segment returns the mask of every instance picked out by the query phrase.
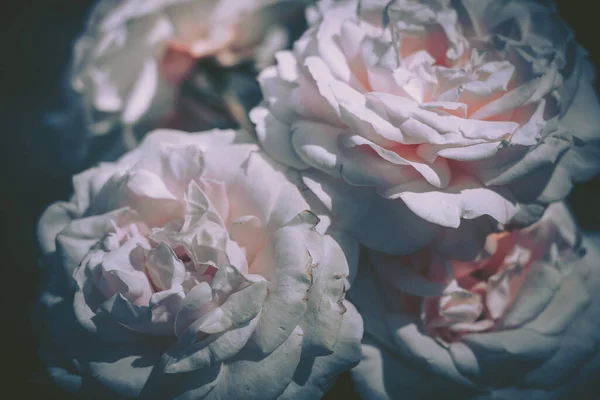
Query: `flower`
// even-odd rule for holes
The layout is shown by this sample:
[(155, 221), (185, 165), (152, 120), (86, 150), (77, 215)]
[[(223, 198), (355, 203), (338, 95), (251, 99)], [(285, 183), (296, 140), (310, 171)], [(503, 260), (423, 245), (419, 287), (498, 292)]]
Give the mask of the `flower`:
[[(231, 67), (244, 62), (256, 63), (259, 67), (272, 62), (274, 52), (286, 47), (297, 25), (303, 21), (302, 12), (308, 0), (265, 0), (242, 2), (227, 0), (161, 0), (149, 2), (145, 0), (104, 0), (97, 3), (90, 12), (84, 32), (75, 43), (68, 78), (69, 107), (58, 122), (57, 135), (67, 141), (64, 146), (71, 163), (78, 165), (92, 156), (92, 161), (114, 159), (135, 146), (140, 136), (162, 124), (172, 122), (179, 106), (179, 87), (194, 75), (197, 60), (216, 59), (218, 68)], [(223, 121), (235, 125), (231, 115), (215, 107), (216, 99), (209, 99), (200, 111), (201, 117), (196, 117), (194, 130), (222, 127)], [(68, 132), (72, 137), (66, 139), (65, 127), (73, 123)], [(219, 106), (224, 107), (222, 98), (217, 100)], [(253, 80), (254, 73), (246, 72)], [(73, 147), (79, 153), (73, 155)], [(196, 105), (196, 113), (201, 105)]]
[(262, 146), (275, 160), (303, 171), (304, 181), (340, 221), (371, 249), (404, 255), (433, 242), (447, 249), (460, 247), (443, 241), (482, 235), (465, 233), (471, 230), (494, 232), (500, 225), (525, 226), (537, 220), (549, 203), (563, 199), (576, 181), (589, 178), (598, 171), (598, 142), (599, 104), (592, 86), (594, 72), (584, 50), (574, 41), (572, 33), (547, 1), (436, 0), (426, 1), (400, 0), (389, 2), (369, 0), (336, 2), (324, 11), (322, 20), (316, 23), (295, 43), (293, 51), (281, 51), (276, 56), (279, 64), (265, 69), (259, 77), (265, 100), (252, 114)]
[(39, 237), (44, 256), (41, 263), (50, 280), (42, 296), (38, 319), (43, 321), (41, 353), (51, 379), (86, 398), (101, 392), (108, 399), (118, 395), (145, 398), (241, 399), (312, 398), (320, 396), (341, 372), (356, 364), (359, 357), (362, 319), (344, 296), (356, 264), (358, 248), (354, 240), (315, 215), (294, 182), (294, 174), (272, 163), (242, 132), (216, 130), (194, 135), (164, 130), (149, 134), (140, 147), (113, 163), (101, 164), (74, 177), (75, 194), (69, 202), (58, 202), (47, 209), (39, 222)]
[(421, 252), (408, 256), (394, 256), (373, 252), (368, 266), (359, 272), (355, 285), (349, 295), (365, 319), (365, 332), (362, 361), (353, 371), (358, 390), (366, 398), (397, 398), (398, 394), (412, 393), (411, 398), (463, 398), (558, 399), (564, 396), (578, 398), (576, 393), (587, 390), (584, 382), (598, 372), (600, 335), (597, 328), (600, 306), (596, 293), (600, 287), (600, 271), (597, 264), (600, 248), (599, 238), (580, 234), (572, 217), (564, 204), (556, 203), (549, 207), (541, 220), (524, 229), (487, 236), (486, 256), (469, 263), (445, 259), (436, 254)]

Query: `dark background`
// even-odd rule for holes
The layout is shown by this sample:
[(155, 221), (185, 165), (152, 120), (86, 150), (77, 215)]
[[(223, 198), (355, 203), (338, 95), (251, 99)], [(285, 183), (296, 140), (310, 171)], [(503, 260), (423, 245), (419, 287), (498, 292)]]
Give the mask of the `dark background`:
[[(71, 43), (83, 25), (85, 13), (93, 1), (87, 0), (4, 0), (0, 6), (0, 234), (0, 352), (0, 366), (3, 398), (15, 398), (9, 393), (18, 393), (17, 399), (51, 398), (66, 399), (66, 394), (57, 392), (46, 386), (34, 383), (31, 373), (40, 367), (35, 355), (35, 342), (31, 333), (30, 313), (37, 284), (35, 266), (39, 252), (36, 245), (35, 228), (37, 219), (46, 206), (55, 201), (68, 199), (71, 190), (70, 176), (73, 172), (60, 166), (57, 149), (43, 123), (41, 110), (59, 109), (63, 101), (59, 95), (62, 74), (68, 62)], [(557, 2), (562, 15), (575, 31), (579, 42), (588, 50), (595, 65), (600, 65), (600, 43), (598, 31), (598, 18), (587, 0), (562, 0)], [(569, 200), (574, 208), (580, 223), (586, 229), (600, 229), (600, 177), (589, 182), (577, 185)], [(347, 379), (343, 379), (329, 398), (351, 398), (351, 389)]]

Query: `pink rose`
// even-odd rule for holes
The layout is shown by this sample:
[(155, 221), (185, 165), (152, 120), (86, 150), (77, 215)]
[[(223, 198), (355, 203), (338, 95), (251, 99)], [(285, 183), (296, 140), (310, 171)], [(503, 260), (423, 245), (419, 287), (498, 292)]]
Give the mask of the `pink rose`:
[(486, 254), (477, 260), (469, 262), (451, 260), (434, 253), (422, 251), (409, 256), (393, 256), (372, 252), (369, 264), (360, 272), (350, 296), (365, 319), (362, 361), (353, 371), (359, 392), (366, 398), (398, 398), (400, 392), (412, 399), (463, 398), (557, 399), (566, 394), (578, 398), (574, 393), (585, 390), (584, 381), (597, 371), (600, 336), (597, 327), (600, 303), (594, 294), (600, 287), (600, 271), (597, 267), (600, 245), (596, 237), (581, 236), (571, 216), (561, 202), (549, 207), (543, 217), (533, 225), (522, 230), (489, 235), (486, 242)]
[(234, 399), (317, 398), (333, 383), (337, 375), (357, 363), (363, 320), (344, 297), (356, 264), (358, 246), (347, 234), (328, 226), (327, 219), (317, 217), (295, 183), (294, 173), (272, 163), (244, 134), (231, 131), (215, 131), (192, 135), (174, 131), (155, 131), (140, 146), (114, 163), (101, 164), (74, 177), (75, 194), (69, 202), (58, 202), (47, 209), (39, 222), (39, 238), (45, 256), (41, 264), (50, 280), (42, 296), (38, 319), (44, 324), (40, 353), (52, 380), (87, 399), (91, 396), (172, 399)]
[[(192, 76), (198, 60), (214, 58), (219, 68), (246, 62), (253, 65), (264, 66), (274, 62), (274, 53), (287, 47), (292, 37), (290, 30), (299, 20), (303, 22), (303, 11), (309, 0), (256, 0), (240, 2), (236, 0), (100, 0), (91, 10), (82, 35), (76, 40), (68, 73), (67, 92), (69, 96), (69, 107), (58, 124), (57, 134), (69, 162), (78, 166), (82, 163), (86, 166), (98, 160), (113, 160), (136, 145), (141, 137), (160, 123), (171, 122), (177, 110), (180, 84)], [(205, 104), (192, 131), (236, 126), (231, 116)], [(222, 123), (223, 118), (228, 122), (226, 127)], [(207, 103), (216, 103), (214, 98)]]
[(598, 171), (598, 148), (599, 104), (593, 89), (594, 72), (584, 50), (573, 40), (573, 35), (548, 2), (475, 0), (386, 1), (339, 1), (324, 10), (322, 20), (316, 23), (295, 43), (294, 50), (277, 53), (278, 65), (265, 69), (260, 77), (265, 102), (251, 113), (262, 145), (278, 161), (303, 171), (304, 181), (342, 223), (370, 248), (391, 253), (409, 253), (432, 242), (446, 251), (455, 251), (457, 238), (481, 237), (498, 229), (497, 224), (528, 225), (538, 218), (549, 203), (564, 199), (575, 181), (589, 178)]

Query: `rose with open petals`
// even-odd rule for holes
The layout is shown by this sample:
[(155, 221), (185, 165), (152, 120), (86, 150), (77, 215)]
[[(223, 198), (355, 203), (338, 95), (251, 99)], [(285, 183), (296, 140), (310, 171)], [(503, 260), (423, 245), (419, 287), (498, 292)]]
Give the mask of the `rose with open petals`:
[(445, 259), (437, 254), (422, 251), (408, 256), (394, 256), (371, 252), (370, 264), (360, 271), (355, 286), (349, 294), (366, 321), (362, 361), (353, 371), (358, 390), (368, 399), (401, 398), (421, 399), (444, 398), (544, 399), (579, 398), (576, 393), (586, 390), (585, 382), (598, 374), (600, 362), (598, 321), (600, 317), (600, 298), (594, 294), (600, 289), (600, 270), (598, 266), (600, 243), (597, 238), (580, 235), (570, 214), (561, 202), (550, 206), (542, 218), (528, 228), (487, 236), (486, 255), (470, 263)]
[(40, 219), (39, 232), (49, 283), (41, 298), (40, 318), (44, 323), (41, 352), (51, 379), (86, 398), (123, 396), (164, 399), (237, 399), (318, 398), (339, 373), (358, 362), (363, 320), (344, 298), (358, 253), (356, 242), (315, 215), (293, 180), (298, 178), (273, 163), (239, 132), (217, 131), (191, 135), (175, 131), (158, 131), (149, 135), (139, 148), (112, 164), (103, 164), (74, 177), (75, 193), (70, 202), (52, 204)]
[(324, 11), (322, 21), (314, 25), (295, 43), (294, 50), (277, 53), (278, 64), (263, 71), (260, 78), (265, 101), (251, 114), (264, 149), (280, 162), (304, 171), (305, 183), (366, 246), (390, 253), (409, 253), (435, 240), (447, 248), (458, 246), (443, 244), (444, 239), (470, 235), (462, 231), (477, 230), (476, 236), (495, 230), (498, 223), (524, 227), (538, 219), (546, 205), (564, 198), (575, 180), (586, 179), (598, 171), (598, 133), (600, 107), (592, 86), (594, 72), (583, 49), (573, 40), (573, 35), (547, 2), (497, 0), (428, 1), (402, 0), (390, 1), (340, 1)]
[[(114, 159), (135, 145), (139, 137), (163, 122), (172, 122), (174, 113), (179, 110), (180, 85), (193, 74), (198, 59), (216, 59), (217, 69), (245, 62), (260, 67), (272, 64), (275, 51), (289, 47), (288, 42), (296, 37), (291, 32), (303, 18), (303, 11), (309, 0), (255, 0), (249, 1), (223, 0), (100, 0), (91, 10), (84, 32), (75, 43), (68, 79), (69, 108), (58, 122), (57, 134), (64, 142), (65, 155), (69, 162), (79, 165), (83, 162)], [(233, 118), (227, 113), (211, 106), (218, 100), (205, 99), (194, 107), (196, 125), (192, 131), (214, 128), (231, 127)], [(190, 99), (186, 94), (184, 105), (189, 107)], [(231, 123), (223, 127), (223, 121)]]

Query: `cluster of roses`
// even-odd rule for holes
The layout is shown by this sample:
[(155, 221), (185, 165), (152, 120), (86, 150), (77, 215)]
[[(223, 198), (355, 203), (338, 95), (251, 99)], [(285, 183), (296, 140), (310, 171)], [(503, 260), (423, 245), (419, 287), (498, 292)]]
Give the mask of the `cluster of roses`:
[[(51, 205), (40, 219), (38, 234), (43, 253), (40, 266), (47, 279), (37, 311), (41, 356), (52, 381), (84, 398), (229, 399), (320, 399), (343, 371), (350, 371), (357, 392), (366, 399), (504, 398), (509, 399), (571, 399), (600, 373), (600, 265), (600, 240), (580, 231), (563, 201), (576, 181), (587, 180), (600, 170), (600, 106), (593, 87), (594, 69), (549, 0), (347, 0), (314, 2), (298, 0), (100, 0), (91, 12), (84, 34), (75, 44), (69, 84), (71, 100), (67, 115), (72, 124), (59, 131), (68, 156), (77, 162), (105, 161), (75, 176), (72, 200)], [(259, 101), (247, 102), (246, 86), (260, 91)]]

